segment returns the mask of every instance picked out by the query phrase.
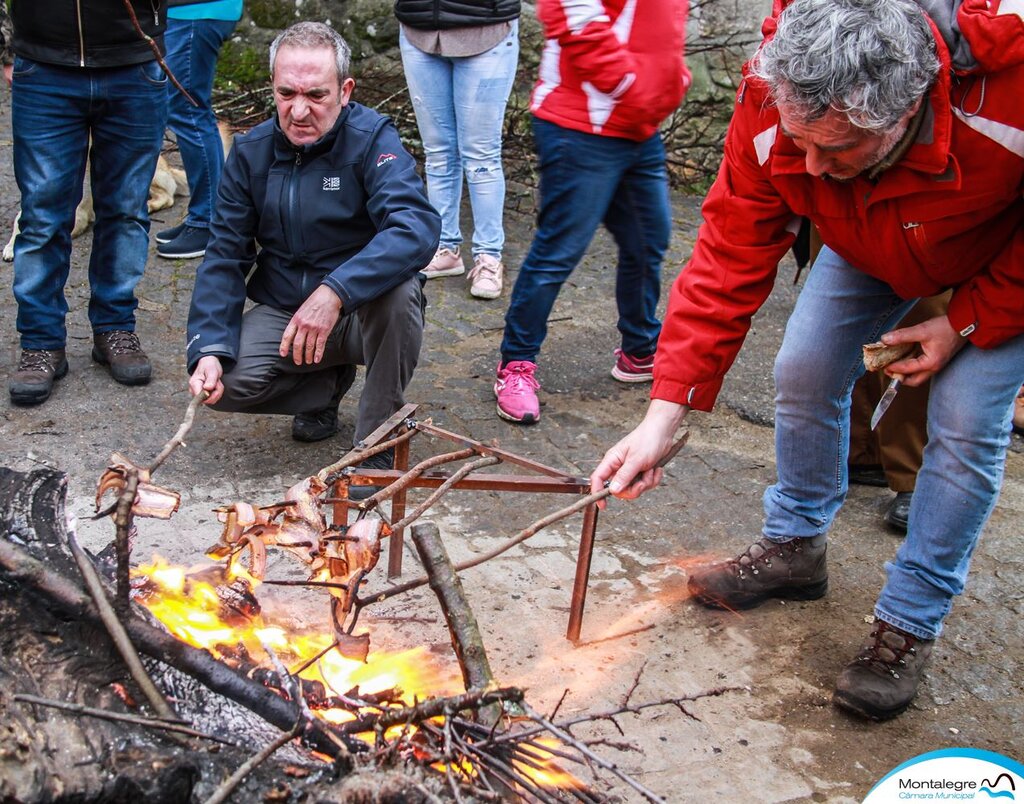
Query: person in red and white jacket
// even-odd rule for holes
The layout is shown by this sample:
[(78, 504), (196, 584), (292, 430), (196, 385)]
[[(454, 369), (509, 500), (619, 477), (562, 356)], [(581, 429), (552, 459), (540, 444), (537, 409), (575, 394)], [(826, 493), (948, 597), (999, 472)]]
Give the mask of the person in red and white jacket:
[[(792, 243), (799, 216), (810, 217), (826, 243), (793, 310), (775, 367), (777, 481), (765, 494), (763, 536), (734, 559), (694, 572), (688, 583), (692, 596), (708, 607), (747, 608), (774, 597), (816, 599), (827, 592), (826, 535), (846, 495), (850, 389), (863, 370), (862, 345), (876, 340), (921, 346), (886, 370), (912, 387), (931, 377), (927, 444), (910, 511), (908, 535), (890, 564), (869, 639), (837, 679), (835, 703), (873, 719), (892, 717), (908, 707), (952, 601), (964, 588), (970, 557), (1000, 489), (1014, 399), (1024, 379), (1024, 27), (1019, 2), (992, 0), (798, 0), (777, 3), (761, 48), (744, 70), (718, 178), (704, 204), (704, 219), (692, 256), (673, 287), (654, 370), (652, 400), (642, 423), (609, 451), (591, 476), (595, 490), (607, 482), (616, 496), (633, 498), (661, 482), (657, 464), (690, 409), (710, 410), (756, 312), (771, 291), (778, 262)], [(948, 314), (889, 332), (914, 301), (949, 289), (952, 293)]]
[(621, 344), (611, 376), (626, 383), (649, 382), (661, 327), (656, 311), (660, 293), (661, 260), (670, 240), (670, 212), (665, 154), (658, 127), (679, 105), (691, 80), (683, 56), (687, 10), (687, 0), (540, 0), (536, 8), (547, 37), (531, 102), (540, 176), (538, 227), (529, 252), (521, 268), (510, 300), (494, 390), (500, 417), (517, 423), (535, 423), (540, 417), (536, 360), (546, 334), (547, 320), (560, 289), (581, 259), (602, 222), (615, 239), (619, 250), (616, 297)]

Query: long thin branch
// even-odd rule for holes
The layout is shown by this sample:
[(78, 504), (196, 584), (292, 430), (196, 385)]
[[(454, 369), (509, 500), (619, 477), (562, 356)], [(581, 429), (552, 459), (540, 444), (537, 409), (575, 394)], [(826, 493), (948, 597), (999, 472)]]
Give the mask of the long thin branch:
[(343, 733), (355, 734), (407, 723), (415, 724), (451, 712), (482, 707), (492, 703), (499, 703), (507, 701), (518, 703), (523, 700), (523, 691), (517, 688), (499, 688), (491, 690), (472, 691), (462, 694), (448, 697), (428, 699), (414, 706), (388, 710), (379, 714), (365, 714), (353, 721), (346, 722), (339, 727)]
[(442, 496), (463, 478), (480, 468), (500, 463), (501, 459), (496, 456), (486, 456), (462, 466), (440, 485), (419, 505), (411, 512), (400, 520), (391, 525), (391, 529), (395, 531), (405, 527), (418, 518), (427, 510)]
[(296, 738), (302, 731), (304, 727), (304, 720), (300, 719), (290, 731), (281, 735), (276, 739), (244, 763), (206, 800), (205, 804), (221, 804), (228, 799), (245, 777), (287, 743)]
[(131, 0), (122, 0), (135, 30), (142, 39), (146, 42), (153, 53), (157, 62), (161, 67), (172, 83), (193, 106), (199, 107), (199, 103), (187, 92), (167, 65), (155, 41), (147, 34), (143, 31), (131, 4)]
[(12, 695), (13, 700), (30, 704), (67, 711), (89, 717), (118, 722), (123, 722), (147, 728), (178, 733), (219, 743), (225, 745), (235, 745), (230, 741), (198, 731), (179, 722), (169, 722), (141, 716), (104, 710), (73, 703), (58, 701), (27, 694), (19, 694)]
[[(506, 542), (491, 551), (456, 565), (456, 572), (475, 567), (498, 556), (535, 535), (543, 528), (582, 510), (593, 503), (602, 501), (612, 494), (609, 488), (605, 488), (580, 498), (570, 505), (548, 515), (533, 523)], [(389, 598), (418, 588), (428, 583), (427, 576), (420, 576), (402, 584), (394, 586), (360, 600), (358, 604), (359, 608), (370, 603), (380, 602)], [(689, 432), (685, 430), (656, 465), (659, 469), (665, 467), (678, 453), (688, 440)], [(398, 522), (392, 527), (397, 530)], [(443, 486), (435, 490), (440, 491)]]
[(69, 531), (67, 535), (69, 547), (101, 619), (117, 649), (124, 661), (133, 679), (153, 708), (162, 717), (178, 721), (176, 715), (144, 669), (138, 654), (124, 627), (108, 601), (101, 581), (95, 568), (78, 543), (73, 532)]
[(577, 740), (569, 733), (547, 720), (528, 704), (524, 702), (523, 707), (530, 718), (543, 727), (565, 744), (571, 746), (598, 766), (611, 773), (631, 787), (649, 801), (655, 804), (664, 804), (665, 799), (647, 788), (628, 774), (622, 771), (613, 763), (601, 757), (583, 743)]
[(193, 397), (188, 406), (184, 419), (173, 437), (168, 441), (149, 467), (150, 476), (159, 468), (177, 447), (185, 445), (184, 439), (191, 429), (199, 406), (208, 398), (209, 394), (205, 390)]
[(462, 450), (436, 455), (426, 459), (417, 464), (400, 477), (361, 503), (360, 508), (364, 510), (371, 510), (409, 486), (419, 476), (428, 469), (441, 465), (470, 457), (476, 452), (472, 449), (468, 448)]

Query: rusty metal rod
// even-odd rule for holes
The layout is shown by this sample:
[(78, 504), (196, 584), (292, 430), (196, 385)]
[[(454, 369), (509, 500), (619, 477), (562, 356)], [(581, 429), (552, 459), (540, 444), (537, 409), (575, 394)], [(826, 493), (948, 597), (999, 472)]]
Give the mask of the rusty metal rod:
[(329, 485), (337, 479), (336, 475), (343, 469), (356, 464), (371, 456), (379, 453), (412, 437), (416, 431), (410, 427), (407, 431), (392, 439), (379, 443), (380, 439), (388, 435), (404, 423), (414, 414), (419, 406), (415, 404), (407, 404), (384, 422), (361, 442), (361, 446), (349, 451), (337, 462), (321, 469), (316, 476)]
[(429, 421), (417, 421), (412, 424), (416, 429), (431, 435), (442, 437), (461, 444), (468, 446), (483, 455), (494, 455), (499, 457), (505, 462), (525, 468), (540, 474), (569, 481), (578, 481), (579, 479), (559, 470), (504, 450), (496, 446), (487, 445), (475, 440), (443, 429), (435, 426)]
[(409, 514), (399, 521), (392, 525), (392, 531), (399, 531), (417, 519), (443, 495), (465, 477), (478, 469), (502, 462), (498, 456), (486, 456), (460, 467), (448, 480), (443, 483)]
[(409, 487), (417, 477), (421, 475), (429, 469), (448, 463), (464, 459), (476, 454), (471, 447), (457, 451), (435, 455), (420, 462), (407, 471), (394, 481), (370, 497), (358, 504), (358, 508), (365, 511), (373, 510), (381, 503), (390, 499), (399, 492)]
[[(508, 491), (538, 493), (557, 493), (580, 494), (589, 492), (590, 484), (585, 479), (566, 480), (541, 476), (534, 477), (501, 473), (488, 473), (488, 474), (465, 478), (452, 487), (462, 490), (483, 491)], [(395, 470), (384, 470), (360, 469), (357, 477), (349, 477), (350, 485), (386, 485), (402, 477), (402, 473)], [(452, 475), (446, 472), (427, 472), (409, 483), (409, 488), (436, 488), (449, 480)], [(354, 508), (357, 504), (346, 497), (333, 496), (322, 499), (323, 503), (347, 503)]]

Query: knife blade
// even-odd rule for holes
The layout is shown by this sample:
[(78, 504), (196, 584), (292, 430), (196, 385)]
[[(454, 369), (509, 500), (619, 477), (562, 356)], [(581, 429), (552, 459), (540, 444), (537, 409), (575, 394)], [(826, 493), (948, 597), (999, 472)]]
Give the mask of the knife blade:
[(874, 410), (870, 420), (870, 430), (875, 430), (880, 420), (887, 410), (895, 398), (903, 380), (903, 376), (898, 374), (893, 377)]

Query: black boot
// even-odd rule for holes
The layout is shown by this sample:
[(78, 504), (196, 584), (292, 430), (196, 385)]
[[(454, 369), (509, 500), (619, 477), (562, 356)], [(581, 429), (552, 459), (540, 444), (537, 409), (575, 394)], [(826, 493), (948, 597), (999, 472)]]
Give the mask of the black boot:
[(696, 600), (707, 607), (734, 610), (754, 607), (770, 598), (809, 600), (820, 598), (826, 593), (828, 584), (826, 556), (826, 535), (809, 538), (800, 538), (781, 543), (762, 538), (746, 549), (740, 556), (693, 572), (688, 580), (688, 589)]
[(355, 365), (346, 365), (339, 368), (336, 389), (331, 399), (326, 407), (320, 410), (295, 415), (292, 424), (292, 438), (297, 441), (310, 443), (324, 440), (338, 433), (338, 407), (343, 396), (348, 391), (355, 379), (356, 369)]
[(873, 720), (882, 720), (894, 717), (904, 711), (915, 697), (924, 667), (932, 651), (934, 640), (921, 639), (909, 634), (882, 620), (876, 620), (869, 637), (854, 660), (843, 669), (837, 680), (833, 699), (834, 703), (842, 708)]
[[(394, 468), (394, 449), (390, 448), (384, 451), (371, 456), (356, 465), (356, 469), (366, 469), (389, 470)], [(371, 485), (349, 485), (348, 499), (359, 501), (367, 499), (380, 490), (381, 486)]]

